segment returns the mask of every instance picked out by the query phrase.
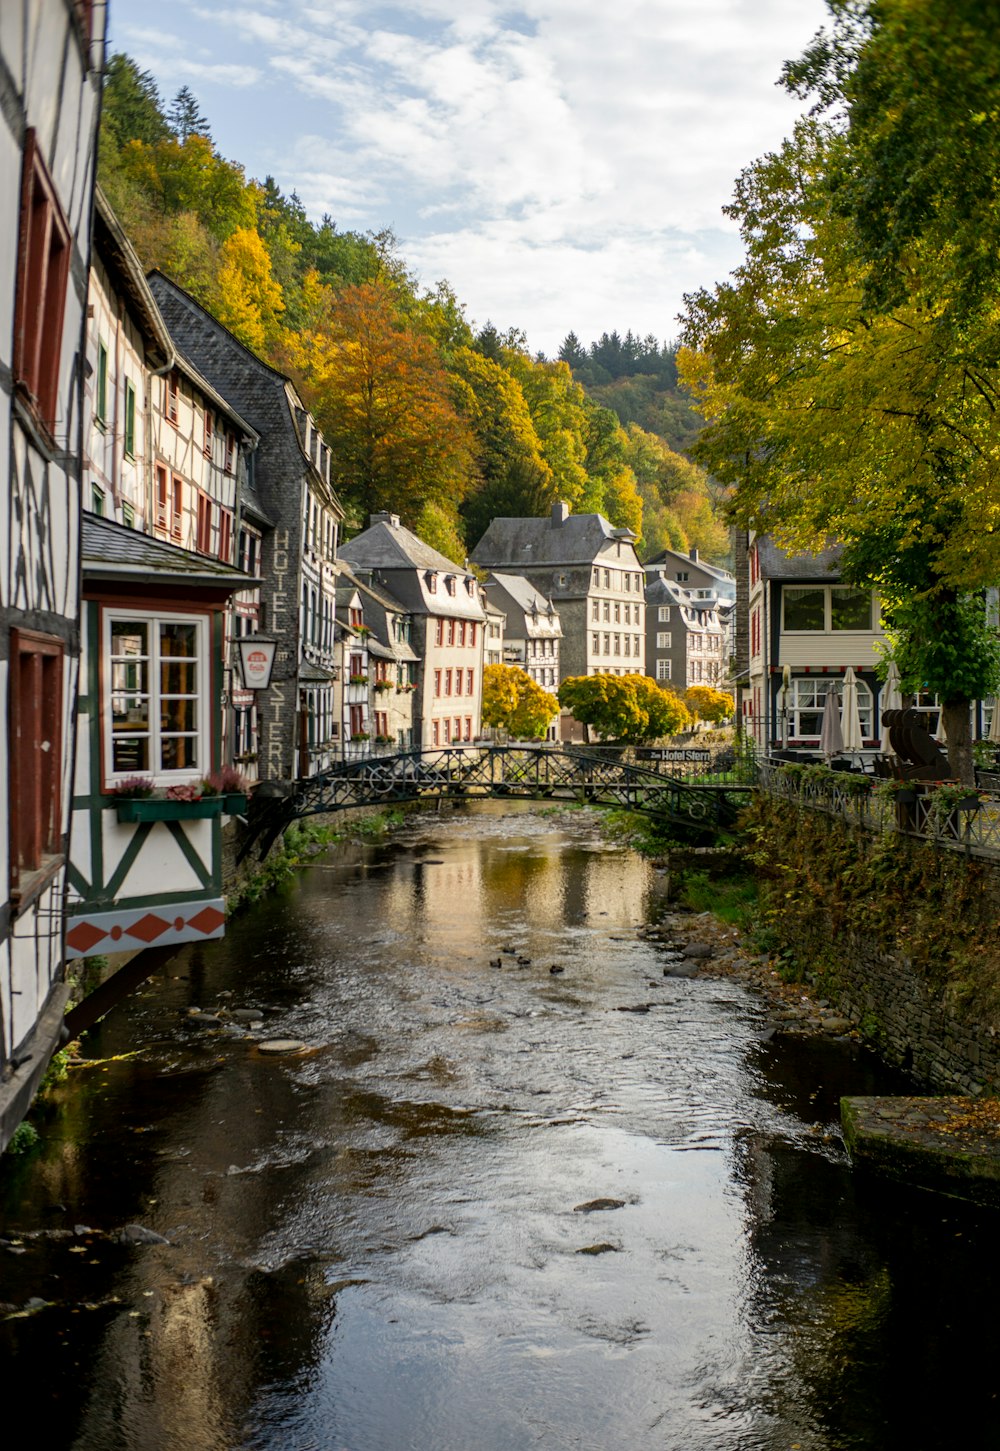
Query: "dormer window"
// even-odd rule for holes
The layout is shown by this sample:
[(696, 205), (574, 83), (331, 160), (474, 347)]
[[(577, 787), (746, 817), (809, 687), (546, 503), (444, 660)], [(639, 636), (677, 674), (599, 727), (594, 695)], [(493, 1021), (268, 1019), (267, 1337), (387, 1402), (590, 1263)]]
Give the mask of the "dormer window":
[(429, 570), (425, 576), (428, 591), (433, 594), (437, 592), (437, 574)]
[(454, 596), (456, 592), (456, 580), (454, 576), (450, 575), (445, 577), (445, 583), (448, 594)]

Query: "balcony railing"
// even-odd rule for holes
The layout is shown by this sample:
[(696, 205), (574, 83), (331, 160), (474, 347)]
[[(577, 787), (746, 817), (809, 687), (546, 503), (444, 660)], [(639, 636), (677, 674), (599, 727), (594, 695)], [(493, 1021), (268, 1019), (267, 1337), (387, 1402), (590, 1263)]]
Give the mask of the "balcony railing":
[(931, 843), (940, 848), (986, 857), (1000, 857), (1000, 794), (993, 790), (960, 786), (955, 783), (915, 782), (880, 780), (854, 772), (831, 771), (822, 766), (797, 766), (765, 759), (759, 766), (759, 785), (768, 794), (798, 806), (840, 818), (866, 830), (879, 833), (894, 832)]

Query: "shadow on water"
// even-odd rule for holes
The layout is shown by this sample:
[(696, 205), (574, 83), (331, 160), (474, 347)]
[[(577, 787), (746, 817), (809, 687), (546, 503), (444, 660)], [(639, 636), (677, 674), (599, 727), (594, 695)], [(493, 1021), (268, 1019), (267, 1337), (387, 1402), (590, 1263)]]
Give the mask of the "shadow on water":
[[(412, 824), (392, 842), (321, 859), (293, 888), (234, 919), (223, 942), (191, 948), (117, 1007), (85, 1040), (87, 1061), (40, 1111), (43, 1144), (32, 1156), (0, 1164), (0, 1385), (11, 1442), (28, 1433), (48, 1451), (250, 1451), (523, 1451), (523, 1447), (707, 1451), (927, 1451), (1000, 1435), (987, 1325), (995, 1303), (994, 1216), (939, 1199), (857, 1181), (844, 1158), (836, 1117), (841, 1094), (895, 1091), (901, 1082), (849, 1044), (763, 1035), (765, 1011), (738, 983), (663, 978), (658, 949), (635, 930), (658, 908), (659, 879), (644, 860), (601, 842), (590, 814), (481, 811)], [(303, 1051), (269, 1058), (257, 1044), (267, 1038), (301, 1039)], [(262, 1030), (237, 1019), (252, 1009), (264, 1016)]]

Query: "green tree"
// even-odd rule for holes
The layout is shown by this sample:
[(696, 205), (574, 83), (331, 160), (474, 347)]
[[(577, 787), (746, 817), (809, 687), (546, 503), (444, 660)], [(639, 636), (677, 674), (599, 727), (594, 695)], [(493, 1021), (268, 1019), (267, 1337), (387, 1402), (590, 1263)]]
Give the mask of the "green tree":
[(667, 737), (690, 725), (690, 715), (683, 701), (674, 692), (663, 689), (648, 677), (639, 675), (615, 676), (603, 674), (568, 678), (559, 687), (558, 698), (560, 706), (568, 710), (582, 724), (597, 731), (604, 739), (635, 743)]
[(167, 137), (170, 128), (164, 116), (156, 81), (150, 72), (141, 70), (133, 59), (122, 53), (115, 53), (108, 60), (104, 78), (101, 124), (101, 159), (110, 150), (114, 155), (132, 139), (151, 146)]
[(835, 30), (818, 38), (802, 61), (786, 70), (786, 84), (817, 96), (817, 106), (779, 151), (762, 159), (741, 176), (730, 212), (740, 223), (748, 259), (727, 284), (688, 298), (682, 370), (710, 423), (694, 451), (717, 477), (736, 486), (734, 516), (795, 550), (820, 548), (832, 536), (843, 542), (842, 572), (849, 583), (877, 589), (905, 686), (934, 689), (942, 696), (952, 773), (970, 780), (969, 699), (993, 692), (1000, 680), (996, 643), (974, 592), (1000, 578), (1000, 492), (995, 458), (999, 347), (994, 280), (1000, 246), (1000, 212), (983, 178), (997, 176), (996, 112), (976, 109), (994, 92), (1000, 65), (1000, 34), (985, 11), (967, 1), (944, 8), (925, 0), (879, 0), (857, 5), (835, 2)]
[(518, 667), (499, 664), (485, 666), (483, 674), (483, 719), (486, 724), (505, 731), (512, 737), (523, 740), (543, 739), (550, 723), (559, 712), (559, 701), (541, 687), (523, 670)]
[(192, 136), (197, 135), (210, 138), (210, 129), (208, 119), (201, 110), (195, 97), (189, 87), (185, 85), (176, 94), (168, 110), (167, 117), (171, 129), (182, 143)]

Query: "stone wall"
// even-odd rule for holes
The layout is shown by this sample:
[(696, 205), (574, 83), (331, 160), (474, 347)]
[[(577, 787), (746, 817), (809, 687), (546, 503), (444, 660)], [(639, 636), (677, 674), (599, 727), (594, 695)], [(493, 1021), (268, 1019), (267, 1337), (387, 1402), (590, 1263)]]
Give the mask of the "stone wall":
[(762, 940), (787, 972), (814, 981), (829, 1001), (858, 1025), (864, 1038), (888, 1061), (906, 1069), (935, 1091), (1000, 1093), (1000, 863), (968, 857), (895, 833), (876, 835), (807, 807), (761, 797), (751, 817), (748, 853), (760, 880)]

